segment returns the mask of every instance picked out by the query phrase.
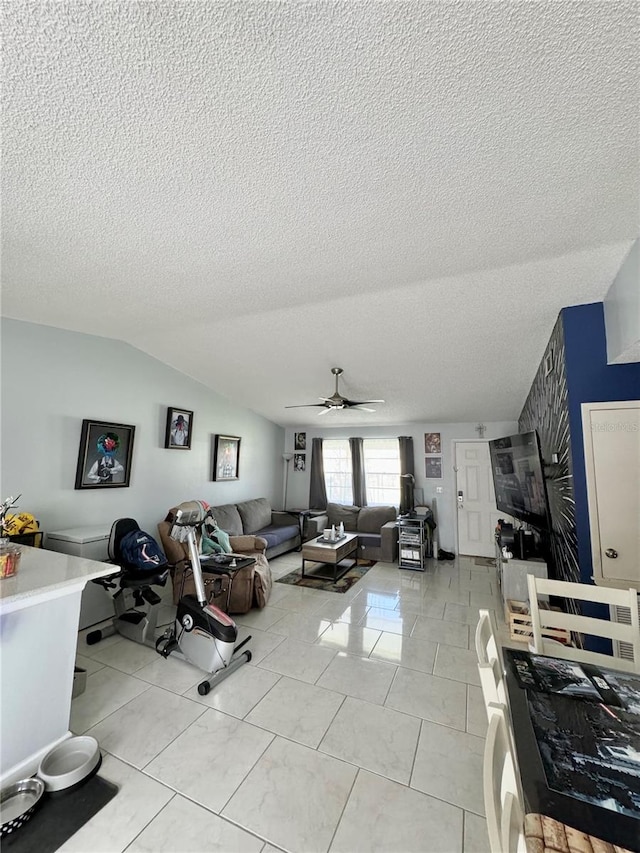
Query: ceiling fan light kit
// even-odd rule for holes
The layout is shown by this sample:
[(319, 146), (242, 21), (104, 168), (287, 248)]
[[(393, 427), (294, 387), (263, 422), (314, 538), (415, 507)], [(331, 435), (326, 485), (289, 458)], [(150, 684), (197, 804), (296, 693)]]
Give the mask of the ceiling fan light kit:
[(318, 397), (323, 402), (310, 404), (303, 404), (292, 406), (287, 406), (284, 408), (311, 407), (318, 407), (323, 409), (318, 414), (323, 415), (330, 411), (354, 408), (373, 413), (376, 409), (367, 408), (368, 405), (374, 403), (384, 403), (384, 400), (377, 400), (357, 401), (349, 399), (340, 394), (338, 386), (339, 378), (343, 372), (343, 368), (335, 367), (330, 370), (335, 377), (335, 391), (333, 395), (329, 397)]

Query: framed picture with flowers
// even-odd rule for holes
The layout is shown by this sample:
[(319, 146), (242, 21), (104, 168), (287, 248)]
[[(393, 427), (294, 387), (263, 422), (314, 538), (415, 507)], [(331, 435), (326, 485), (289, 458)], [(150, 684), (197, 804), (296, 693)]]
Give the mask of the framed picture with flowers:
[(135, 426), (85, 418), (82, 423), (79, 452), (76, 472), (75, 489), (105, 489), (130, 486), (132, 456), (135, 432)]

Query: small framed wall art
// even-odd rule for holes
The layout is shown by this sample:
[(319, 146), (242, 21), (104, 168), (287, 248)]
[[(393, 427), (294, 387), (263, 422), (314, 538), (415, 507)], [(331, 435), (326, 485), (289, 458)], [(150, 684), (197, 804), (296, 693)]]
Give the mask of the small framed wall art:
[(306, 451), (306, 432), (294, 432), (294, 450), (299, 451)]
[(425, 475), (426, 479), (442, 479), (442, 456), (425, 457)]
[(75, 489), (102, 489), (128, 487), (130, 483), (132, 456), (135, 431), (135, 426), (89, 419), (83, 419), (76, 473)]
[(438, 432), (433, 432), (431, 433), (425, 433), (424, 436), (425, 448), (424, 450), (425, 454), (441, 454), (441, 434)]
[(294, 456), (294, 471), (301, 472), (306, 470), (306, 453), (295, 453)]
[(193, 411), (172, 407), (168, 407), (167, 411), (165, 441), (165, 448), (170, 449), (175, 449), (190, 450), (192, 437), (193, 423)]
[(215, 435), (213, 481), (226, 481), (239, 479), (239, 461), (240, 437), (220, 435)]

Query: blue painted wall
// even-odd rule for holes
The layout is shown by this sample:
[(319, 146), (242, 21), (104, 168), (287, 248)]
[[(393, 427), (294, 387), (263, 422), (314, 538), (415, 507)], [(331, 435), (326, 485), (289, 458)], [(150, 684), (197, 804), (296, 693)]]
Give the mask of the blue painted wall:
[(603, 302), (564, 308), (560, 314), (563, 319), (573, 478), (578, 555), (581, 580), (590, 583), (592, 574), (592, 558), (588, 510), (581, 409), (582, 402), (599, 402), (640, 399), (640, 363), (607, 365), (605, 326)]

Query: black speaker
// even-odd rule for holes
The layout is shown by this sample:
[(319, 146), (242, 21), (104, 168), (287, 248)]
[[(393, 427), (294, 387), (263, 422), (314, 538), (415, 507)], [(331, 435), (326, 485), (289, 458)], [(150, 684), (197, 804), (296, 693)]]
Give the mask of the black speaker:
[(515, 532), (513, 527), (514, 526), (508, 523), (502, 522), (500, 526), (499, 539), (499, 544), (501, 548), (505, 547), (513, 553), (513, 547)]
[(526, 560), (526, 538), (522, 529), (514, 531), (514, 539), (512, 549), (511, 549), (516, 559), (522, 560)]

